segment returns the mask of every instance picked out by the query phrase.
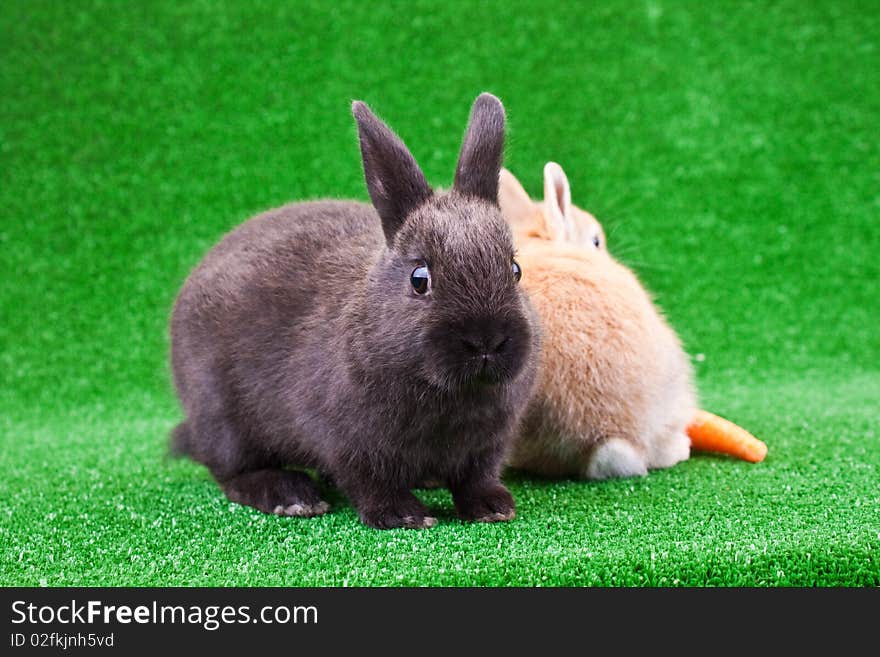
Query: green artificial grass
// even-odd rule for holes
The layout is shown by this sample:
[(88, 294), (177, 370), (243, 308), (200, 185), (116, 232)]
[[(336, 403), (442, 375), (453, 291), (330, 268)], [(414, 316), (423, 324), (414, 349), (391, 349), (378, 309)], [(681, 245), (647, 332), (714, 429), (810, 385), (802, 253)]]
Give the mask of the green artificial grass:
[[(0, 10), (0, 433), (0, 585), (880, 585), (880, 340), (877, 285), (880, 275), (880, 16), (871, 2), (778, 2), (425, 3), (67, 2), (17, 0)], [(571, 178), (575, 200), (605, 222), (611, 250), (640, 274), (693, 354), (703, 406), (744, 425), (769, 444), (769, 457), (758, 466), (708, 454), (638, 480), (591, 483), (508, 476), (519, 514), (510, 524), (474, 525), (455, 521), (447, 490), (420, 493), (441, 515), (434, 530), (378, 532), (360, 525), (350, 504), (336, 495), (332, 514), (312, 520), (271, 517), (227, 501), (201, 465), (164, 459), (167, 433), (180, 417), (169, 376), (167, 322), (174, 296), (190, 269), (222, 234), (255, 212), (298, 198), (366, 196), (349, 102), (362, 97), (402, 135), (434, 184), (449, 186), (470, 102), (483, 89), (501, 96), (509, 113), (508, 165), (536, 195), (544, 161), (558, 160)]]

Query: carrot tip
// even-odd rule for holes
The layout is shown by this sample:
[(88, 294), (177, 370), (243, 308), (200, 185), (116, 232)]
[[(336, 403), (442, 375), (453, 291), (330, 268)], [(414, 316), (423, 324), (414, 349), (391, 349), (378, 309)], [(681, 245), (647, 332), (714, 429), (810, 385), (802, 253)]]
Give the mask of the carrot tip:
[(691, 447), (696, 450), (724, 453), (752, 463), (757, 463), (763, 461), (768, 451), (767, 445), (739, 426), (723, 418), (703, 410), (697, 410), (692, 421), (687, 428), (687, 433), (691, 440)]

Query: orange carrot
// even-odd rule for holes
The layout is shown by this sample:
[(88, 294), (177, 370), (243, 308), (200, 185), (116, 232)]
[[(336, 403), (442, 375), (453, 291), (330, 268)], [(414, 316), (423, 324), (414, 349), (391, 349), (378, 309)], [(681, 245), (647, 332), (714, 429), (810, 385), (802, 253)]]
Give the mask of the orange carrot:
[(725, 419), (703, 410), (697, 410), (694, 418), (687, 427), (686, 431), (691, 440), (691, 447), (696, 450), (718, 452), (731, 455), (753, 463), (761, 462), (765, 457), (767, 452), (767, 445), (755, 437), (744, 429)]

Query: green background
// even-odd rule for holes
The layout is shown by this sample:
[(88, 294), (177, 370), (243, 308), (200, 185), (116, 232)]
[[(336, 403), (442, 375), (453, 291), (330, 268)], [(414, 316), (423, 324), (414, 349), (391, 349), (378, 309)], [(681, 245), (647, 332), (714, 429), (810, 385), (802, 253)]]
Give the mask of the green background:
[[(877, 285), (880, 275), (880, 5), (875, 2), (609, 2), (373, 3), (58, 2), (17, 0), (0, 9), (0, 441), (0, 585), (454, 585), (880, 585), (880, 340)], [(167, 432), (180, 417), (167, 366), (167, 322), (173, 298), (191, 267), (222, 234), (256, 212), (291, 200), (329, 196), (366, 198), (349, 102), (363, 98), (400, 133), (434, 184), (449, 186), (470, 103), (484, 89), (501, 96), (509, 114), (508, 164), (532, 194), (540, 194), (542, 164), (556, 159), (570, 176), (575, 201), (605, 222), (611, 250), (640, 274), (694, 356), (703, 406), (745, 426), (769, 444), (769, 457), (759, 466), (707, 454), (639, 480), (592, 483), (509, 477), (519, 516), (509, 525), (468, 525), (454, 519), (448, 491), (424, 492), (443, 520), (434, 530), (377, 532), (361, 525), (347, 501), (333, 496), (334, 512), (313, 520), (275, 518), (227, 502), (201, 465), (164, 459)]]

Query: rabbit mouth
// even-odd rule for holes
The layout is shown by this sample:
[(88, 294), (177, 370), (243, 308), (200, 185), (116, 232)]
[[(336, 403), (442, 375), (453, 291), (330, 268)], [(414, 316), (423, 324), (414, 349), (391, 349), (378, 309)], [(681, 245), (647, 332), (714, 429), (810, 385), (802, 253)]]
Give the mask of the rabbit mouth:
[(500, 383), (510, 378), (515, 374), (508, 366), (506, 353), (509, 349), (511, 342), (509, 337), (505, 336), (496, 343), (498, 344), (488, 348), (484, 346), (475, 349), (470, 345), (466, 346), (467, 351), (473, 354), (467, 359), (466, 368), (469, 372), (474, 383), (485, 385), (491, 385)]
[(515, 374), (498, 357), (489, 355), (483, 355), (478, 361), (476, 358), (473, 366), (476, 371), (472, 378), (473, 383), (480, 385), (495, 385), (506, 381), (513, 378)]
[(430, 382), (442, 390), (449, 392), (477, 389), (486, 389), (502, 385), (514, 379), (520, 368), (510, 366), (510, 364), (491, 359), (471, 358), (453, 368), (441, 368), (430, 373), (429, 378)]
[(444, 334), (442, 338), (435, 341), (436, 349), (429, 365), (430, 379), (438, 386), (449, 391), (474, 387), (483, 388), (503, 384), (515, 378), (522, 368), (527, 355), (528, 341), (525, 337), (502, 332), (477, 335), (471, 333), (456, 331), (449, 331)]

